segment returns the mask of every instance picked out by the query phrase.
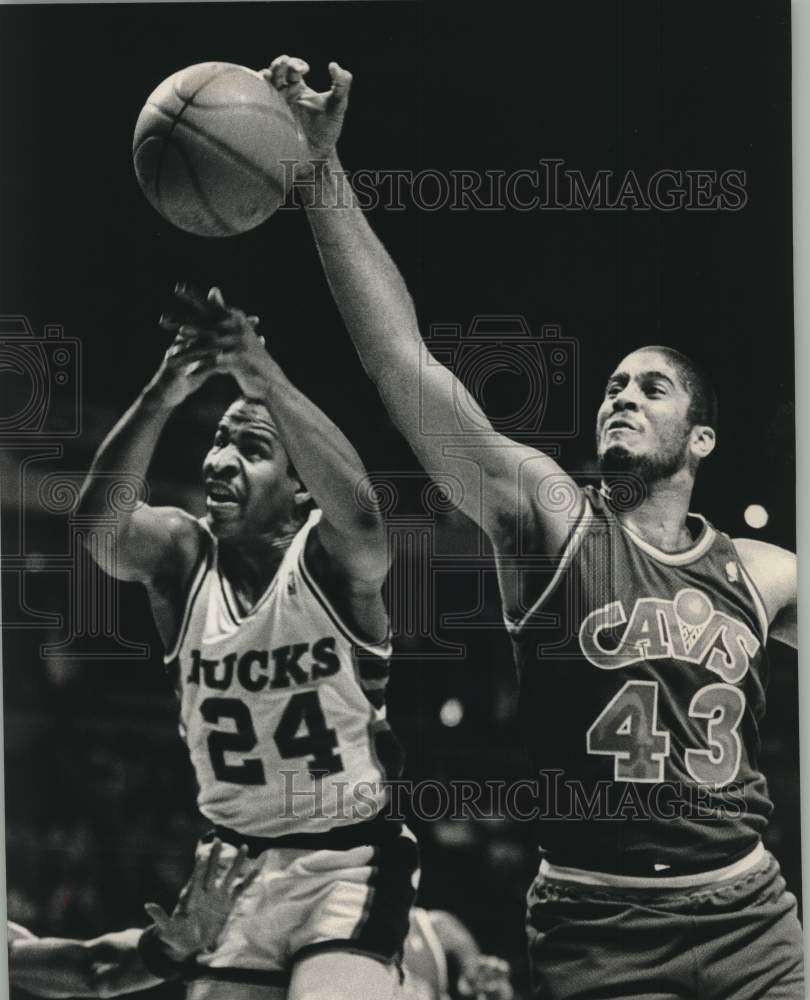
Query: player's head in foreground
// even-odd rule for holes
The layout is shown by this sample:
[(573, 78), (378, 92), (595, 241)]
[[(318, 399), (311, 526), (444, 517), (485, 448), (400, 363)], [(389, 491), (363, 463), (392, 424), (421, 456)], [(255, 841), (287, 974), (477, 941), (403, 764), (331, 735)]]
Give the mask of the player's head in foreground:
[(647, 346), (634, 351), (622, 360), (608, 379), (604, 398), (597, 414), (596, 433), (599, 464), (603, 475), (633, 473), (648, 486), (666, 480), (676, 480), (691, 489), (700, 462), (712, 452), (715, 446), (717, 415), (717, 398), (707, 375), (694, 361), (670, 347)]
[(282, 443), (272, 417), (263, 401), (242, 396), (234, 401), (225, 411), (218, 424), (212, 445), (203, 462), (203, 474), (206, 496), (207, 520), (212, 531), (217, 537), (246, 540), (268, 534), (297, 530), (311, 507), (311, 497), (298, 476)]

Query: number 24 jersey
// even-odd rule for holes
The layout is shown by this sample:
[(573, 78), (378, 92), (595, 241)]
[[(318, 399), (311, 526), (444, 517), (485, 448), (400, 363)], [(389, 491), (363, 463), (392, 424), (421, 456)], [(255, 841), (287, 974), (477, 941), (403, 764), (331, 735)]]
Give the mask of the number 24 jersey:
[(377, 751), (385, 758), (396, 748), (386, 722), (385, 697), (391, 644), (374, 645), (357, 638), (341, 620), (305, 565), (306, 540), (321, 516), (316, 509), (291, 542), (267, 591), (248, 613), (241, 612), (232, 589), (218, 566), (216, 539), (208, 535), (204, 560), (195, 575), (177, 644), (164, 658), (174, 672), (181, 703), (181, 734), (187, 744), (199, 787), (198, 806), (207, 820), (249, 836), (274, 837), (297, 833), (315, 833), (372, 818), (384, 804), (386, 772)]

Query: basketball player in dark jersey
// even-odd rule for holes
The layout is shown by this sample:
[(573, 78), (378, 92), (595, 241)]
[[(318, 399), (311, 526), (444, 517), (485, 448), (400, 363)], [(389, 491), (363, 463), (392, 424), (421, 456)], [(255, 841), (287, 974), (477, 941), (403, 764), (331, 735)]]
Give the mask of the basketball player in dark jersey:
[[(757, 758), (767, 672), (766, 640), (796, 643), (796, 567), (794, 555), (771, 544), (727, 536), (688, 511), (696, 474), (715, 446), (716, 405), (710, 383), (694, 363), (669, 347), (644, 347), (623, 358), (609, 378), (595, 425), (602, 486), (581, 489), (550, 456), (495, 433), (478, 405), (445, 366), (423, 363), (424, 347), (411, 298), (401, 276), (355, 202), (335, 154), (352, 76), (332, 62), (330, 91), (319, 95), (304, 84), (305, 62), (281, 56), (264, 75), (286, 97), (307, 139), (309, 163), (301, 168), (299, 188), (330, 287), (357, 350), (391, 417), (427, 470), (453, 474), (461, 484), (460, 508), (484, 529), (493, 546), (507, 628), (512, 638), (521, 684), (520, 711), (525, 737), (538, 778), (543, 862), (529, 897), (529, 929), (536, 998), (802, 997), (801, 938), (795, 904), (761, 838), (772, 809)], [(556, 564), (552, 577), (539, 581), (531, 568), (549, 557)], [(461, 413), (476, 420), (476, 434), (465, 434)]]

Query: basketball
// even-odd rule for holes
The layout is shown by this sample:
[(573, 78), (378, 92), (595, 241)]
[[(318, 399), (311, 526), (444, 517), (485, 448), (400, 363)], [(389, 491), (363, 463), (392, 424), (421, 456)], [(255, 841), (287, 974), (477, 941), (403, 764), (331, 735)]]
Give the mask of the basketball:
[(207, 62), (188, 67), (167, 78), (150, 95), (137, 120), (133, 143), (134, 170), (147, 199), (167, 221), (184, 230), (201, 236), (224, 237), (248, 231), (265, 221), (284, 201), (292, 182), (292, 162), (300, 159), (301, 149), (296, 122), (284, 100), (259, 74), (249, 68), (222, 62)]

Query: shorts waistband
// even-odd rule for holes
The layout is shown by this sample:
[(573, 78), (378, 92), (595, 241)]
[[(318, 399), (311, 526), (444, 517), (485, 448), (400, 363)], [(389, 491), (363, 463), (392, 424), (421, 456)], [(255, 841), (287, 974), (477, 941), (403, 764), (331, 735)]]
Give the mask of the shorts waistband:
[(247, 846), (249, 855), (255, 857), (267, 850), (283, 848), (310, 850), (348, 850), (361, 846), (376, 846), (392, 842), (404, 832), (403, 823), (378, 815), (370, 820), (333, 829), (319, 833), (297, 833), (268, 838), (246, 835), (222, 826), (216, 825), (203, 836), (203, 841), (208, 842), (217, 837), (225, 843), (236, 847)]
[(560, 882), (570, 882), (582, 885), (634, 889), (672, 889), (697, 887), (738, 877), (753, 869), (765, 859), (767, 853), (761, 841), (750, 852), (732, 864), (713, 870), (678, 876), (645, 877), (641, 876), (629, 876), (584, 870), (575, 868), (555, 865), (543, 858), (539, 871), (541, 875)]

